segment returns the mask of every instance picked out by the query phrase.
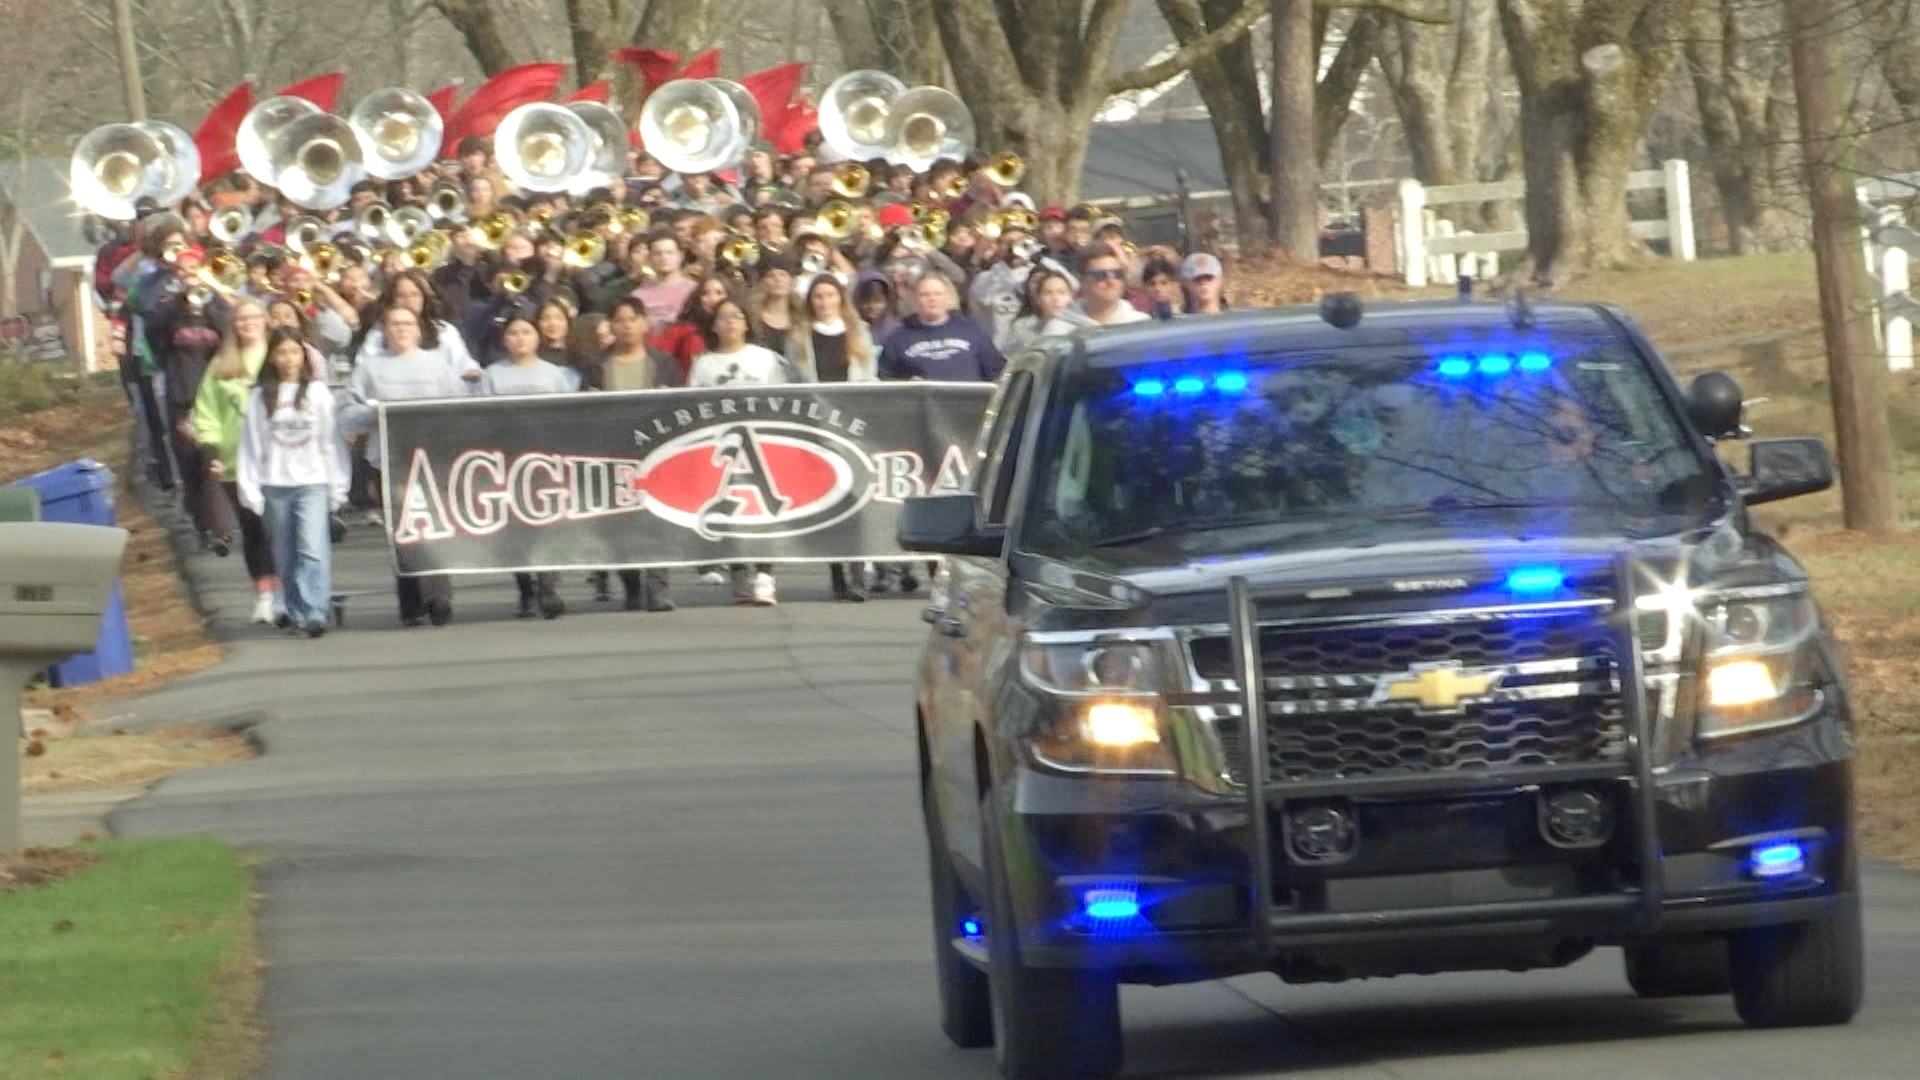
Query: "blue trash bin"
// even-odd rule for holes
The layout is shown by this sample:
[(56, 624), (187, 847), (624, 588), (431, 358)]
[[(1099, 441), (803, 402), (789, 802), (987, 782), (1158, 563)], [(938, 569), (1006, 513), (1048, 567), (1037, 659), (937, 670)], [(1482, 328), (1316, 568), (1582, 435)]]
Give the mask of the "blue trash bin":
[[(115, 478), (111, 470), (97, 461), (81, 459), (15, 482), (15, 486), (32, 488), (38, 492), (42, 521), (107, 526), (117, 525), (113, 499)], [(134, 652), (121, 586), (116, 579), (93, 652), (75, 655), (49, 669), (49, 682), (56, 687), (80, 686), (134, 670)]]

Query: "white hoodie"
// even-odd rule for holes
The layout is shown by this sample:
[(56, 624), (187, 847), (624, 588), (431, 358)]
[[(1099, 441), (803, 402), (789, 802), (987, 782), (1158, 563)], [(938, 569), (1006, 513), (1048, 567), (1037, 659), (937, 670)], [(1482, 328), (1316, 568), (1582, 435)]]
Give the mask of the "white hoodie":
[(337, 510), (347, 501), (351, 472), (344, 442), (336, 426), (334, 396), (325, 384), (317, 381), (308, 384), (304, 400), (296, 407), (300, 386), (294, 383), (281, 383), (275, 407), (269, 413), (262, 389), (253, 390), (244, 420), (238, 458), (237, 488), (242, 505), (257, 514), (265, 512), (264, 487), (325, 486), (329, 491), (329, 508)]

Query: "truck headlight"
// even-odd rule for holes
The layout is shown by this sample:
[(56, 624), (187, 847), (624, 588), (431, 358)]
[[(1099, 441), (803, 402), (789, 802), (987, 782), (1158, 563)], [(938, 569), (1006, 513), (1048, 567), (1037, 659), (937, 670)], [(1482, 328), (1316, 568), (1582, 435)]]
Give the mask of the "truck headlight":
[(1709, 597), (1702, 611), (1706, 640), (1702, 704), (1697, 731), (1701, 738), (1716, 738), (1787, 726), (1808, 719), (1822, 702), (1820, 667), (1817, 649), (1819, 615), (1809, 594), (1801, 587), (1782, 592), (1754, 590)]
[(1020, 658), (1025, 676), (1049, 698), (1051, 719), (1036, 726), (1028, 742), (1035, 757), (1044, 765), (1075, 772), (1173, 773), (1174, 759), (1161, 692), (1165, 668), (1159, 650), (1154, 642), (1027, 643)]

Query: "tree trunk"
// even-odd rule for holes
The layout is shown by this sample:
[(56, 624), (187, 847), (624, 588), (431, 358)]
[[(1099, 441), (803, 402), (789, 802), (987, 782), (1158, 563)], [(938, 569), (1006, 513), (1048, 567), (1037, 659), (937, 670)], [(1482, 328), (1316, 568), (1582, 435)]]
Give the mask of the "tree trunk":
[(712, 0), (651, 0), (641, 18), (635, 32), (633, 44), (676, 52), (685, 58), (715, 44)]
[[(1355, 97), (1379, 49), (1383, 28), (1382, 13), (1372, 10), (1361, 10), (1347, 26), (1346, 37), (1315, 89), (1315, 163), (1324, 166), (1347, 121)], [(1316, 34), (1316, 57), (1322, 51)]]
[(1273, 49), (1270, 138), (1272, 149), (1271, 207), (1268, 234), (1277, 251), (1310, 264), (1319, 261), (1319, 172), (1315, 141), (1315, 91), (1318, 68), (1311, 0), (1272, 0), (1272, 32)]
[(387, 42), (391, 51), (389, 61), (394, 80), (393, 85), (408, 86), (412, 84), (409, 42), (413, 20), (407, 0), (387, 0), (390, 32)]
[(933, 85), (945, 83), (945, 61), (937, 23), (928, 0), (827, 0), (826, 8), (847, 69), (876, 69), (890, 72), (911, 85)]
[[(1271, 248), (1265, 193), (1270, 137), (1260, 93), (1250, 34), (1194, 66), (1192, 73), (1196, 89), (1207, 108), (1232, 201), (1241, 252), (1246, 255), (1265, 255)], [(1158, 0), (1158, 7), (1181, 45), (1201, 38), (1208, 31), (1209, 23), (1231, 0), (1205, 0), (1204, 10), (1200, 0)], [(1222, 22), (1230, 12), (1218, 16)]]
[(499, 17), (490, 0), (433, 0), (435, 8), (454, 26), (485, 75), (490, 76), (515, 65), (516, 61)]
[(566, 0), (566, 13), (578, 84), (583, 87), (599, 78), (607, 63), (616, 36), (611, 5), (607, 0)]
[(1779, 45), (1777, 19), (1754, 26), (1751, 9), (1739, 0), (1714, 0), (1700, 11), (1683, 51), (1695, 92), (1701, 127), (1731, 251), (1737, 255), (1796, 247), (1800, 230), (1781, 209), (1786, 196), (1779, 181), (1786, 170), (1780, 148), (1790, 136), (1791, 69)]
[(1682, 28), (1695, 0), (1623, 0), (1571, 10), (1557, 0), (1500, 0), (1501, 19), (1520, 93), (1529, 253), (1536, 282), (1557, 285), (1581, 270), (1622, 263), (1644, 256), (1645, 248), (1632, 237), (1624, 187), (1640, 140), (1679, 50)]
[(1869, 34), (1879, 59), (1881, 72), (1897, 104), (1910, 116), (1920, 113), (1920, 37), (1911, 0), (1878, 0), (1867, 5)]

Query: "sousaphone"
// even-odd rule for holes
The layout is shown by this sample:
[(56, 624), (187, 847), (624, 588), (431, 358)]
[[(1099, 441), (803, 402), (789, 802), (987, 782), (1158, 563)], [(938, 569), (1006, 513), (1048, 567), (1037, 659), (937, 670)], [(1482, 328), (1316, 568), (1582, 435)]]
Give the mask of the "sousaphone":
[(607, 105), (597, 102), (572, 102), (565, 106), (582, 120), (593, 138), (587, 165), (568, 185), (570, 193), (576, 196), (584, 195), (596, 189), (610, 187), (615, 179), (624, 176), (628, 143), (626, 124), (619, 114)]
[(410, 89), (394, 87), (374, 91), (359, 101), (347, 119), (361, 147), (361, 152), (367, 174), (378, 179), (391, 180), (414, 176), (433, 164), (439, 153), (444, 133), (444, 123), (437, 109), (425, 97)]
[(367, 177), (361, 145), (351, 125), (343, 118), (318, 111), (291, 121), (274, 136), (273, 159), (278, 189), (285, 198), (306, 209), (330, 210), (348, 203), (353, 187)]
[(916, 172), (926, 172), (940, 159), (960, 161), (972, 151), (976, 135), (975, 125), (971, 112), (958, 96), (941, 87), (924, 86), (913, 89), (893, 103), (887, 118), (887, 158), (891, 164), (906, 166)]
[(706, 80), (682, 79), (669, 81), (649, 96), (637, 125), (646, 151), (669, 170), (683, 175), (709, 173), (740, 161), (749, 147), (739, 110), (725, 91)]
[(566, 190), (588, 166), (595, 146), (594, 134), (580, 114), (562, 105), (532, 102), (513, 109), (495, 130), (496, 161), (510, 182), (524, 191), (555, 192)]
[(69, 180), (73, 200), (92, 214), (112, 220), (129, 221), (135, 219), (138, 200), (151, 196), (165, 182), (165, 150), (158, 138), (135, 124), (117, 123), (95, 128), (83, 137), (71, 156)]
[(285, 160), (276, 158), (275, 140), (293, 121), (321, 114), (319, 107), (301, 97), (275, 96), (259, 101), (244, 117), (236, 133), (235, 148), (242, 170), (264, 186), (278, 187), (278, 169), (286, 164)]
[(886, 156), (894, 141), (888, 136), (888, 122), (895, 103), (909, 93), (906, 83), (883, 71), (865, 69), (849, 72), (834, 80), (823, 94), (819, 112), (819, 127), (823, 140), (841, 160), (862, 161)]

